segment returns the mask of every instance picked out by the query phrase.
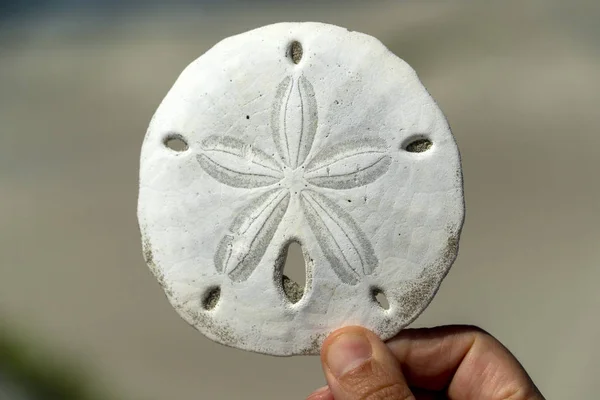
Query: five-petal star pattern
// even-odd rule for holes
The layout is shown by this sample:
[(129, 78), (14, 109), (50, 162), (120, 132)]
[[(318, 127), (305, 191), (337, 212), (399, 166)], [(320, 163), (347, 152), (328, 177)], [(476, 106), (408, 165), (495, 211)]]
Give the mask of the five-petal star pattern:
[(379, 264), (370, 240), (348, 212), (327, 196), (322, 188), (342, 190), (363, 186), (373, 182), (386, 173), (392, 161), (384, 141), (378, 137), (365, 137), (341, 142), (322, 149), (313, 155), (313, 146), (318, 126), (317, 102), (313, 85), (301, 74), (298, 78), (286, 77), (277, 87), (272, 112), (271, 125), (272, 135), (278, 157), (271, 156), (261, 149), (231, 136), (212, 135), (203, 140), (197, 160), (205, 172), (220, 183), (237, 188), (264, 188), (264, 192), (252, 200), (238, 212), (216, 249), (214, 260), (217, 271), (226, 274), (235, 282), (247, 280), (262, 259), (290, 205), (292, 196), (298, 196), (304, 216), (331, 267), (343, 283), (357, 284), (363, 275), (371, 274)]

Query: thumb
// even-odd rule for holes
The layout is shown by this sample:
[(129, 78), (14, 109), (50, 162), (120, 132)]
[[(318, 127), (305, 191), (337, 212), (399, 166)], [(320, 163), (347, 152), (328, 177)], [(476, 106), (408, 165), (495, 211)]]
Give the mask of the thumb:
[(321, 352), (321, 359), (327, 382), (334, 398), (339, 400), (415, 400), (407, 384), (402, 373), (398, 362), (385, 344), (373, 333), (361, 327), (353, 326), (340, 329), (331, 334), (324, 342)]

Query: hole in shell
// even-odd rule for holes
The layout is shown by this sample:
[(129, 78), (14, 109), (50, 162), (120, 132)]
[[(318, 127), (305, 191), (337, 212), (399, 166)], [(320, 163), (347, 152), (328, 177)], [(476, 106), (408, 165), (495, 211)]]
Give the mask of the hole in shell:
[(292, 242), (287, 246), (285, 263), (283, 269), (282, 282), (281, 282), (284, 294), (291, 303), (296, 303), (303, 297), (306, 283), (306, 267), (304, 258), (300, 244), (297, 242)]
[(289, 56), (295, 64), (297, 64), (301, 61), (303, 54), (303, 49), (301, 44), (297, 41), (293, 41), (290, 45), (288, 50)]
[(187, 142), (182, 135), (176, 134), (171, 134), (164, 138), (163, 142), (165, 146), (172, 150), (177, 152), (181, 152), (186, 151), (189, 147)]
[(387, 310), (390, 308), (389, 302), (382, 289), (376, 287), (371, 289), (371, 294), (373, 301), (377, 302), (382, 309)]
[(221, 289), (217, 286), (218, 287), (213, 287), (208, 289), (203, 299), (203, 308), (207, 310), (211, 310), (215, 308), (220, 298), (221, 293)]
[(406, 151), (414, 153), (419, 153), (424, 152), (428, 150), (432, 147), (433, 143), (428, 139), (427, 138), (419, 137), (408, 142), (408, 144), (404, 147)]

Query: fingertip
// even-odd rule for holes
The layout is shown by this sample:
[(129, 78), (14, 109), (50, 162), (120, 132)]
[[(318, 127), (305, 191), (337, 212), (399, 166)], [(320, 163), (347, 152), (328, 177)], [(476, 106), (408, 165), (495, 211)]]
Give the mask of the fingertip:
[(361, 396), (376, 393), (387, 396), (396, 395), (406, 397), (410, 392), (396, 359), (387, 347), (373, 332), (358, 326), (349, 326), (333, 332), (323, 343), (321, 354), (322, 364), (329, 387), (335, 398), (341, 400), (366, 398)]
[(306, 400), (335, 400), (328, 386), (326, 385), (316, 390), (308, 396)]
[(348, 327), (335, 332), (328, 339), (327, 343), (323, 346), (322, 355), (322, 361), (329, 371), (337, 378), (358, 367), (370, 359), (372, 355), (372, 345), (367, 335), (368, 331), (363, 328), (357, 327)]

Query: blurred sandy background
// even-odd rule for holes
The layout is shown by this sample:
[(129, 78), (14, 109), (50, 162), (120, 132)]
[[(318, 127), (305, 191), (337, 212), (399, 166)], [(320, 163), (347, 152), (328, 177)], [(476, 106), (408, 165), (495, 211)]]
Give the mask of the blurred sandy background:
[(516, 354), (548, 399), (596, 399), (600, 390), (600, 244), (600, 23), (600, 4), (596, 1), (520, 1), (485, 3), (411, 3), (379, 1), (332, 3), (243, 2), (200, 6), (134, 7), (122, 11), (114, 1), (109, 9), (84, 8), (2, 18), (0, 22), (0, 325), (86, 367), (99, 388), (118, 399), (301, 399), (324, 382), (317, 357), (272, 358), (223, 347), (204, 338), (176, 315), (143, 262), (136, 218), (138, 158), (143, 135), (153, 112), (182, 69), (221, 38), (272, 22), (312, 20), (332, 23), (376, 36), (415, 69), (447, 115), (462, 152), (468, 212), (458, 259), (436, 298), (413, 326), (429, 326), (453, 323), (477, 324), (493, 333)]

